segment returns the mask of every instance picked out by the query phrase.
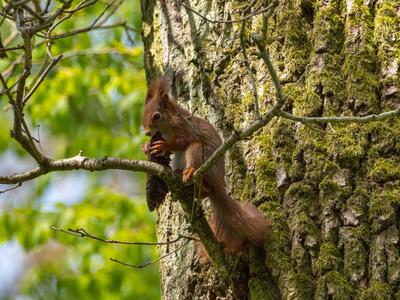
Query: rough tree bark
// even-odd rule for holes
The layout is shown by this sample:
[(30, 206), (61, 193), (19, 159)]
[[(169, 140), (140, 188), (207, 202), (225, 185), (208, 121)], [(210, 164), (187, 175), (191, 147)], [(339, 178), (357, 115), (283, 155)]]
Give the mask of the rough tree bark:
[[(201, 265), (195, 258), (195, 247), (193, 241), (161, 262), (162, 295), (164, 299), (214, 299), (218, 298), (291, 299), (400, 299), (400, 120), (396, 119), (364, 124), (342, 124), (304, 125), (280, 118), (258, 132), (249, 140), (236, 145), (227, 155), (228, 170), (227, 177), (230, 193), (239, 201), (249, 200), (274, 221), (272, 231), (265, 245), (265, 255), (253, 250), (233, 260), (235, 285), (228, 288), (209, 265)], [(244, 41), (260, 101), (260, 114), (266, 113), (275, 99), (275, 92), (267, 69), (257, 54), (257, 48), (251, 38), (252, 33), (261, 34), (266, 43), (288, 100), (284, 110), (303, 116), (359, 116), (386, 111), (400, 107), (399, 63), (400, 59), (400, 5), (398, 0), (295, 1), (281, 0), (267, 25), (262, 14), (248, 18), (244, 32)], [(188, 1), (169, 0), (142, 0), (145, 64), (148, 81), (167, 71), (172, 74), (174, 91), (183, 105), (212, 122), (226, 138), (233, 130), (247, 127), (255, 118), (251, 80), (245, 65), (240, 40), (242, 22), (212, 23), (195, 14), (188, 6), (212, 20), (241, 20), (250, 3), (246, 1), (204, 0)], [(168, 200), (158, 211), (158, 234), (161, 241), (186, 232), (188, 226), (178, 203)], [(168, 253), (181, 245), (160, 246), (160, 256)], [(252, 8), (266, 7), (269, 1), (254, 1)]]

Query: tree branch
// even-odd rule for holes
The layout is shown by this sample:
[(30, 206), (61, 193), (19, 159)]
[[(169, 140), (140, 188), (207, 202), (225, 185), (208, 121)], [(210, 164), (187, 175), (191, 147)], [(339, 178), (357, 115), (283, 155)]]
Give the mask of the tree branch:
[(22, 102), (23, 102), (23, 107), (43, 81), (52, 68), (62, 59), (63, 55), (61, 55), (53, 59), (51, 56), (51, 60), (48, 66), (43, 71), (39, 76), (39, 77), (34, 86), (30, 89), (28, 93), (24, 98)]
[[(254, 105), (255, 115), (258, 120), (260, 118), (259, 107), (259, 103), (257, 89), (256, 83), (253, 72), (252, 71), (247, 53), (245, 40), (244, 37), (244, 33), (246, 24), (246, 20), (243, 20), (242, 22), (240, 34), (240, 43), (242, 51), (245, 67), (249, 76), (253, 95), (254, 101)], [(254, 4), (254, 0), (250, 6), (250, 7)], [(246, 9), (245, 14), (247, 11)]]
[(51, 40), (55, 40), (63, 38), (68, 37), (82, 33), (88, 32), (91, 31), (108, 29), (118, 27), (124, 27), (125, 29), (126, 21), (122, 21), (112, 24), (106, 25), (102, 25), (90, 26), (68, 32), (66, 32), (59, 34), (51, 36), (48, 36), (37, 34), (39, 37), (46, 38)]
[(255, 40), (260, 51), (262, 57), (266, 65), (271, 77), (271, 79), (276, 91), (276, 97), (277, 99), (275, 103), (272, 107), (262, 118), (257, 120), (251, 125), (246, 129), (242, 131), (234, 131), (232, 134), (208, 159), (194, 174), (191, 182), (199, 180), (208, 170), (213, 164), (217, 161), (235, 144), (239, 141), (249, 138), (252, 135), (258, 130), (268, 124), (278, 113), (283, 106), (285, 102), (286, 98), (283, 92), (282, 87), (280, 83), (279, 78), (272, 63), (268, 53), (258, 37), (253, 34), (253, 39)]
[(164, 255), (153, 261), (139, 265), (134, 265), (127, 263), (121, 261), (114, 258), (110, 258), (110, 260), (114, 262), (131, 268), (140, 269), (155, 263), (175, 253), (188, 244), (190, 240), (185, 241), (183, 244), (173, 251), (170, 252)]
[(49, 159), (46, 165), (40, 166), (25, 172), (8, 176), (0, 176), (0, 184), (15, 184), (31, 180), (51, 172), (60, 171), (80, 170), (79, 169), (90, 171), (101, 171), (111, 169), (116, 169), (143, 172), (154, 174), (158, 176), (169, 183), (174, 181), (176, 177), (170, 169), (149, 161), (136, 160), (132, 160), (121, 158), (106, 157), (97, 159), (78, 155), (70, 158), (53, 160)]
[(8, 47), (10, 48), (0, 48), (0, 52), (5, 52), (9, 51), (18, 50), (24, 49), (24, 46), (20, 45), (22, 46)]
[(111, 169), (115, 169), (135, 171), (150, 173), (158, 176), (167, 184), (172, 195), (176, 199), (180, 202), (188, 220), (192, 219), (191, 228), (199, 237), (215, 266), (224, 280), (229, 280), (230, 276), (225, 254), (222, 247), (216, 239), (204, 215), (204, 212), (200, 206), (196, 206), (196, 210), (194, 216), (192, 211), (193, 203), (193, 192), (182, 184), (181, 177), (174, 173), (170, 168), (149, 161), (133, 160), (120, 158), (106, 157), (99, 159), (85, 157), (77, 154), (77, 156), (65, 159), (53, 160), (49, 160), (46, 165), (37, 167), (29, 171), (23, 173), (0, 177), (0, 184), (16, 184), (30, 180), (51, 172), (60, 171), (78, 170), (79, 169), (91, 171), (101, 171)]
[(310, 117), (296, 116), (289, 113), (282, 111), (278, 111), (278, 115), (282, 117), (290, 120), (299, 122), (305, 124), (313, 124), (336, 123), (364, 123), (386, 119), (400, 116), (400, 107), (398, 109), (378, 114), (374, 114), (361, 117), (351, 116), (326, 117)]
[(18, 188), (23, 184), (21, 183), (19, 183), (15, 186), (4, 190), (0, 190), (0, 194), (1, 194), (14, 190)]
[(162, 242), (132, 242), (106, 239), (95, 236), (87, 232), (84, 228), (74, 229), (69, 228), (68, 230), (60, 229), (50, 225), (50, 229), (61, 232), (67, 234), (83, 238), (87, 237), (88, 238), (106, 243), (114, 244), (131, 245), (138, 245), (155, 246), (168, 245), (173, 244), (177, 242), (182, 239), (193, 240), (199, 241), (198, 239), (188, 236), (180, 234), (174, 239), (170, 241)]
[(242, 22), (254, 16), (267, 12), (276, 6), (278, 1), (273, 1), (269, 6), (260, 9), (243, 17), (243, 18), (235, 20), (213, 20), (203, 15), (183, 2), (181, 4), (183, 7), (192, 12), (206, 21), (210, 23), (215, 23), (219, 24), (224, 23), (237, 23)]

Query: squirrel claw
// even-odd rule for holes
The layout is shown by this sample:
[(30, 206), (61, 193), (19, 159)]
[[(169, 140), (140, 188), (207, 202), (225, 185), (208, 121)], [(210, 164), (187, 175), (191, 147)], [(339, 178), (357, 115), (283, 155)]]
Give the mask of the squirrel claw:
[(161, 155), (161, 156), (164, 155), (168, 151), (168, 147), (165, 141), (157, 141), (153, 143), (152, 144), (149, 148), (149, 154), (158, 156)]
[(150, 149), (149, 145), (150, 146), (149, 142), (147, 142), (141, 145), (141, 149), (145, 155), (149, 155), (150, 150), (149, 147)]
[(183, 172), (182, 182), (187, 183), (193, 175), (195, 171), (196, 170), (192, 167), (188, 167), (190, 168), (186, 168)]
[(157, 145), (166, 146), (166, 142), (162, 140), (159, 140), (154, 142), (153, 141), (152, 145)]

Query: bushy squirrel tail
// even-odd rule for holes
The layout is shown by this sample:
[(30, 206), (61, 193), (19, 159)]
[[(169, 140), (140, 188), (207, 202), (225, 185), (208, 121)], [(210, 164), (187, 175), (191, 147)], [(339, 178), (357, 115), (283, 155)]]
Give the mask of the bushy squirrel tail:
[(216, 237), (219, 242), (222, 242), (226, 250), (231, 253), (235, 253), (241, 250), (242, 245), (246, 240), (255, 245), (263, 245), (269, 231), (271, 224), (270, 220), (257, 210), (256, 207), (249, 203), (244, 203), (242, 204), (233, 200), (225, 191), (220, 194), (209, 195), (211, 202), (214, 207), (214, 218), (212, 224), (212, 228)]

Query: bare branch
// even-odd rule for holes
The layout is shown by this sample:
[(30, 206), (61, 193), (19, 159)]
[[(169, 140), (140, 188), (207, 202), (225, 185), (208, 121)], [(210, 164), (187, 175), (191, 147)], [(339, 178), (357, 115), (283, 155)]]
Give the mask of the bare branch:
[(257, 35), (253, 33), (252, 38), (255, 41), (258, 48), (260, 52), (260, 55), (268, 69), (271, 79), (276, 90), (277, 96), (277, 102), (282, 104), (283, 105), (284, 100), (285, 102), (285, 97), (277, 74), (270, 58), (268, 51), (265, 46), (262, 42), (261, 38)]
[(30, 15), (31, 13), (31, 15), (39, 20), (39, 22), (44, 22), (44, 18), (40, 15), (37, 13), (27, 5), (26, 4), (22, 4), (24, 5), (21, 5), (25, 10), (29, 12)]
[(215, 163), (236, 143), (240, 140), (243, 140), (248, 138), (258, 130), (268, 124), (278, 113), (284, 104), (286, 99), (284, 94), (280, 83), (279, 78), (272, 63), (268, 53), (265, 48), (261, 43), (259, 39), (253, 36), (253, 38), (256, 42), (259, 49), (262, 57), (266, 65), (271, 77), (271, 79), (276, 90), (276, 96), (277, 100), (270, 110), (261, 118), (257, 120), (251, 125), (246, 129), (240, 132), (238, 131), (233, 132), (231, 136), (227, 139), (225, 141), (208, 159), (194, 174), (191, 182), (196, 181), (201, 178), (210, 167)]
[(51, 0), (47, 0), (45, 7), (44, 11), (43, 9), (43, 14), (47, 14), (51, 3)]
[(0, 48), (0, 52), (5, 52), (9, 51), (18, 50), (24, 49), (24, 46), (20, 45), (20, 46), (11, 47), (7, 48)]
[(398, 109), (378, 114), (373, 114), (361, 117), (350, 116), (326, 117), (308, 117), (296, 116), (289, 113), (283, 111), (279, 111), (278, 114), (280, 116), (287, 119), (305, 124), (313, 124), (336, 123), (364, 123), (376, 121), (400, 116), (400, 107)]
[(138, 269), (143, 268), (150, 265), (160, 261), (165, 258), (175, 253), (188, 244), (189, 240), (183, 243), (183, 244), (173, 251), (166, 254), (153, 261), (144, 264), (138, 265), (134, 265), (120, 261), (114, 258), (110, 258), (110, 260), (116, 263), (132, 268)]
[[(92, 29), (103, 16), (108, 9), (117, 1), (115, 0), (111, 0), (104, 8), (97, 17), (92, 23), (90, 26)], [(107, 16), (109, 17), (112, 15)]]
[[(16, 27), (4, 41), (4, 46), (7, 47), (13, 42), (18, 35), (19, 33), (16, 29)], [(18, 45), (22, 48), (20, 49), (23, 49), (23, 45)], [(12, 25), (14, 25), (13, 23)]]
[[(95, 3), (96, 1), (96, 0), (88, 5), (84, 5), (87, 1), (88, 0), (84, 0), (80, 2), (74, 10), (70, 11), (65, 10), (64, 12), (68, 13), (68, 15), (62, 18), (53, 24), (49, 29), (46, 35), (46, 36), (41, 35), (37, 33), (35, 34), (37, 35), (44, 38), (48, 39), (51, 34), (52, 31), (62, 23), (71, 17), (72, 17), (73, 13), (74, 12), (78, 11), (83, 8)], [(49, 45), (47, 42), (48, 47), (49, 49)]]
[(71, 10), (66, 10), (63, 12), (67, 13), (72, 14), (80, 10), (90, 6), (96, 3), (98, 1), (96, 0), (82, 0), (77, 6), (77, 7)]
[(112, 48), (106, 48), (92, 49), (88, 48), (90, 49), (82, 49), (69, 51), (63, 54), (62, 60), (78, 56), (84, 56), (88, 55), (92, 56), (97, 55), (111, 55), (115, 54), (124, 55), (130, 55), (127, 53), (120, 50), (122, 49)]
[(51, 172), (77, 170), (79, 169), (91, 171), (101, 171), (111, 169), (116, 169), (143, 172), (154, 174), (158, 176), (169, 183), (175, 179), (174, 173), (170, 169), (155, 163), (139, 160), (132, 160), (120, 158), (106, 157), (98, 159), (85, 157), (78, 154), (77, 156), (65, 159), (49, 160), (45, 166), (40, 166), (23, 173), (6, 176), (0, 176), (0, 184), (14, 184), (31, 180), (38, 177)]
[[(31, 37), (29, 34), (23, 33), (22, 35), (24, 42), (24, 52), (25, 50), (24, 58), (24, 73), (22, 74), (18, 84), (17, 90), (16, 101), (15, 99), (16, 105), (21, 105), (24, 94), (25, 84), (27, 79), (31, 73), (32, 63), (32, 42)], [(17, 21), (17, 27), (19, 26)]]
[(256, 82), (249, 61), (248, 54), (247, 56), (246, 44), (244, 38), (244, 32), (246, 24), (246, 20), (243, 20), (242, 23), (240, 35), (240, 43), (242, 51), (245, 67), (249, 76), (254, 100), (254, 105), (255, 115), (258, 120), (260, 118), (259, 107), (259, 103), (257, 89)]
[(26, 103), (30, 98), (43, 81), (52, 68), (62, 59), (63, 55), (61, 55), (53, 59), (52, 59), (47, 67), (40, 76), (33, 87), (32, 87), (28, 93), (24, 98), (22, 102), (24, 106)]
[(129, 245), (144, 245), (153, 246), (168, 245), (173, 244), (177, 242), (182, 239), (194, 240), (198, 241), (198, 240), (192, 237), (184, 235), (178, 234), (178, 236), (174, 239), (170, 241), (162, 242), (131, 242), (115, 240), (111, 240), (98, 237), (91, 234), (87, 232), (84, 228), (74, 229), (69, 228), (68, 230), (60, 229), (50, 225), (50, 229), (64, 233), (83, 238), (87, 237), (88, 238), (92, 239), (106, 243), (116, 244)]
[(235, 20), (213, 20), (203, 15), (183, 2), (180, 4), (188, 10), (192, 12), (206, 21), (210, 23), (215, 23), (219, 24), (224, 23), (238, 23), (246, 20), (254, 16), (267, 12), (276, 6), (278, 1), (273, 1), (269, 6), (260, 9), (243, 17), (243, 18)]
[(15, 186), (4, 190), (0, 190), (0, 194), (1, 194), (14, 190), (18, 188), (23, 184), (21, 183), (19, 183)]
[(18, 22), (18, 18), (17, 21), (17, 29), (23, 34), (27, 34), (32, 35), (39, 31), (40, 31), (49, 27), (53, 22), (53, 21), (65, 12), (65, 10), (69, 8), (72, 2), (72, 0), (66, 0), (68, 1), (63, 1), (63, 5), (58, 9), (51, 15), (42, 20), (44, 21), (43, 22), (28, 26), (23, 24), (22, 19), (19, 25)]
[[(0, 95), (5, 94), (7, 94), (8, 99), (9, 97), (9, 102), (12, 103), (14, 102), (14, 100), (10, 92), (10, 91), (15, 85), (15, 84), (11, 87), (9, 88), (7, 85), (6, 81), (0, 71), (0, 80), (2, 84), (3, 88), (3, 90)], [(17, 80), (17, 84), (18, 82), (20, 80)]]
[[(103, 29), (107, 29), (120, 26), (124, 26), (127, 22), (121, 22), (114, 24), (107, 25), (103, 25), (110, 16), (115, 13), (115, 9), (112, 10), (110, 14), (108, 14), (102, 22), (98, 25), (97, 24), (104, 15), (107, 10), (114, 4), (116, 0), (113, 0), (107, 4), (101, 12), (91, 24), (92, 25), (82, 28), (60, 34), (51, 36), (51, 32), (59, 25), (63, 22), (71, 17), (72, 13), (66, 16), (53, 25), (48, 31), (46, 36), (40, 34), (36, 34), (43, 38), (54, 40), (67, 37), (86, 32), (94, 30)], [(79, 4), (75, 10), (81, 9), (90, 5), (82, 6), (81, 8)], [(123, 2), (121, 1), (115, 6), (117, 7)]]
[[(112, 8), (99, 23), (101, 25), (102, 25), (108, 21), (110, 17), (112, 17), (120, 6), (123, 4), (124, 0), (119, 0), (113, 8), (112, 6)], [(96, 20), (93, 24), (93, 26), (99, 22), (97, 21)], [(107, 7), (104, 9), (104, 13), (107, 9), (108, 10), (109, 7)], [(109, 3), (112, 4), (114, 3)], [(100, 17), (99, 18), (100, 20)]]
[(238, 141), (243, 140), (248, 138), (258, 130), (266, 125), (276, 116), (279, 109), (282, 105), (277, 102), (273, 106), (262, 118), (254, 122), (251, 126), (246, 129), (242, 131), (234, 131), (225, 141), (208, 159), (193, 175), (192, 181), (196, 181), (202, 177), (211, 167), (215, 163), (231, 148), (235, 145)]
[(118, 22), (113, 24), (105, 25), (97, 25), (92, 27), (90, 26), (84, 28), (78, 29), (72, 31), (59, 34), (58, 35), (48, 36), (37, 34), (36, 35), (43, 38), (47, 38), (53, 40), (55, 40), (67, 37), (73, 36), (78, 34), (87, 32), (91, 31), (108, 29), (118, 27), (124, 27), (125, 29), (126, 21), (121, 21), (123, 22)]

